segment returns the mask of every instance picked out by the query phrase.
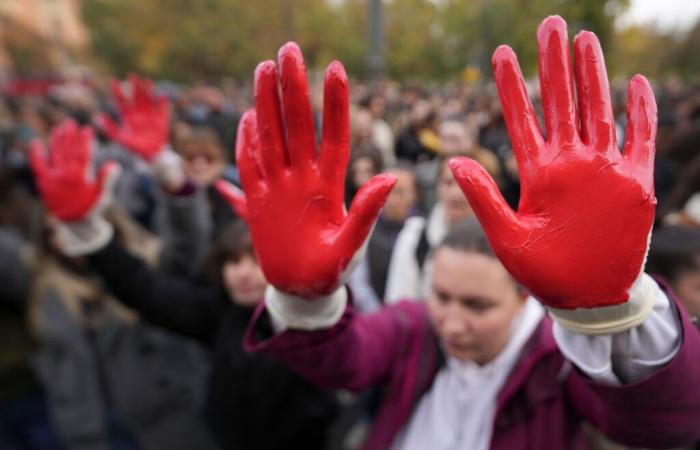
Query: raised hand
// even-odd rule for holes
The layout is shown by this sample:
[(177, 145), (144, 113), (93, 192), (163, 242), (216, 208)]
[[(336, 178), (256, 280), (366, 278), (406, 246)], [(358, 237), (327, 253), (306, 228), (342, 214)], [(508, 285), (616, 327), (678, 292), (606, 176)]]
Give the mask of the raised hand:
[[(642, 272), (656, 205), (653, 182), (653, 168), (657, 114), (653, 93), (647, 80), (638, 74), (629, 83), (627, 111), (628, 125), (622, 154), (617, 150), (614, 119), (604, 60), (599, 41), (593, 33), (583, 31), (574, 38), (574, 75), (571, 74), (566, 24), (558, 15), (544, 20), (537, 31), (540, 82), (546, 137), (541, 132), (526, 90), (515, 54), (509, 47), (501, 46), (494, 53), (493, 66), (505, 120), (519, 167), (522, 193), (517, 213), (508, 207), (490, 176), (473, 160), (461, 158), (449, 162), (454, 174), (485, 230), (497, 256), (512, 275), (547, 306), (563, 309), (588, 308), (621, 304), (628, 301), (630, 289)], [(578, 114), (574, 95), (574, 79), (578, 104)]]
[(106, 114), (99, 115), (98, 124), (110, 138), (147, 161), (151, 162), (159, 155), (168, 141), (169, 129), (169, 107), (167, 98), (154, 95), (151, 81), (131, 75), (129, 81), (131, 88), (131, 94), (128, 98), (117, 79), (112, 82), (112, 92), (118, 106), (122, 124), (117, 124)]
[(30, 150), (30, 162), (41, 198), (50, 212), (63, 222), (75, 222), (83, 220), (105, 204), (120, 167), (115, 162), (106, 162), (95, 175), (91, 170), (93, 133), (89, 127), (80, 127), (71, 119), (52, 130), (48, 151), (45, 150), (39, 140), (33, 140)]
[[(350, 146), (348, 90), (348, 83), (344, 69), (339, 62), (332, 62), (326, 70), (324, 85), (323, 130), (319, 153), (316, 146), (313, 116), (309, 99), (306, 72), (301, 52), (296, 43), (288, 43), (280, 49), (277, 66), (272, 60), (261, 63), (255, 71), (255, 110), (246, 112), (239, 126), (236, 155), (244, 192), (245, 200), (219, 182), (218, 187), (232, 201), (236, 198), (237, 208), (245, 207), (257, 256), (268, 281), (280, 291), (305, 298), (311, 298), (326, 295), (334, 291), (342, 281), (343, 274), (366, 239), (395, 181), (390, 175), (377, 175), (363, 186), (347, 213), (343, 205), (344, 181)], [(277, 88), (281, 86), (281, 99)]]

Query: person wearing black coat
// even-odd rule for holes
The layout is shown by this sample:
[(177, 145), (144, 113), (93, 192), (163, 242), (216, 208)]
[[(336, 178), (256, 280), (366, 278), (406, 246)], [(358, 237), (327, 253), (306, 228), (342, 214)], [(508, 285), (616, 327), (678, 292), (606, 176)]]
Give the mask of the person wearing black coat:
[[(336, 413), (335, 397), (329, 392), (314, 387), (280, 363), (264, 355), (245, 353), (242, 345), (243, 337), (257, 300), (261, 298), (266, 284), (256, 261), (248, 232), (244, 224), (236, 222), (222, 230), (213, 250), (210, 263), (218, 283), (198, 284), (186, 279), (167, 276), (150, 269), (140, 260), (129, 253), (113, 239), (105, 246), (89, 256), (89, 261), (118, 299), (141, 314), (143, 318), (153, 324), (197, 340), (211, 350), (212, 368), (205, 410), (206, 419), (224, 449), (266, 449), (287, 448), (324, 449), (328, 429)], [(273, 334), (272, 324), (266, 323), (262, 330)], [(238, 278), (227, 276), (238, 267)]]

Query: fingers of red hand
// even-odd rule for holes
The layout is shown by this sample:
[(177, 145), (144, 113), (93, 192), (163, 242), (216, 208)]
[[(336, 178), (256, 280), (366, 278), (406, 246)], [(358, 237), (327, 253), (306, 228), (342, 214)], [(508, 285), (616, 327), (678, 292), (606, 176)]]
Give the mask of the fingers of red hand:
[(332, 183), (343, 184), (349, 158), (350, 140), (349, 109), (349, 97), (347, 76), (341, 62), (333, 61), (326, 70), (324, 84), (324, 99), (321, 150), (319, 157), (319, 164), (322, 177)]
[(149, 111), (153, 106), (152, 84), (150, 80), (140, 78), (140, 77), (132, 73), (129, 77), (132, 89), (132, 94), (133, 102), (136, 108), (143, 111)]
[(641, 75), (635, 75), (630, 81), (628, 89), (627, 120), (626, 138), (623, 153), (624, 159), (644, 169), (646, 176), (644, 180), (645, 186), (653, 185), (653, 173), (655, 150), (655, 142), (657, 127), (657, 108), (653, 91), (647, 79)]
[(528, 177), (534, 174), (534, 165), (544, 145), (544, 140), (533, 108), (526, 89), (516, 55), (510, 47), (500, 46), (494, 53), (492, 60), (496, 82), (506, 124), (520, 171), (521, 182), (523, 186), (523, 190), (527, 189)]
[(583, 142), (591, 145), (598, 150), (605, 151), (608, 156), (614, 158), (619, 158), (619, 154), (616, 149), (615, 124), (613, 114), (608, 80), (603, 53), (598, 39), (594, 33), (587, 31), (582, 31), (574, 38), (574, 66), (577, 90), (578, 105), (581, 117), (581, 137)]
[(265, 173), (259, 140), (259, 135), (255, 110), (248, 110), (244, 114), (239, 123), (236, 146), (236, 158), (240, 173), (242, 183), (245, 190), (253, 195), (257, 194), (262, 188), (261, 184), (265, 178)]
[(223, 196), (226, 201), (243, 220), (248, 221), (249, 217), (248, 213), (247, 202), (244, 193), (239, 188), (225, 180), (220, 179), (215, 182), (215, 187), (219, 193)]
[(167, 126), (169, 119), (169, 102), (167, 96), (161, 96), (156, 99), (156, 107), (157, 117), (163, 122), (159, 124)]
[(261, 148), (263, 152), (262, 161), (266, 175), (273, 178), (289, 164), (287, 153), (278, 92), (278, 80), (277, 69), (273, 61), (265, 61), (258, 65), (255, 72), (255, 107)]
[(72, 158), (71, 152), (75, 142), (75, 133), (77, 126), (73, 120), (66, 120), (57, 127), (51, 132), (50, 139), (49, 153), (50, 163), (53, 168), (57, 170), (62, 170), (70, 165)]
[(296, 43), (289, 42), (279, 50), (278, 59), (283, 107), (283, 112), (287, 133), (287, 147), (291, 165), (301, 167), (313, 165), (316, 161), (315, 134), (313, 115), (310, 102), (306, 70), (301, 51)]
[(538, 62), (542, 102), (548, 142), (555, 143), (558, 149), (562, 145), (574, 142), (578, 137), (578, 122), (573, 94), (573, 87), (569, 57), (569, 50), (566, 24), (560, 16), (550, 16), (543, 21), (537, 30), (538, 52)]
[(341, 246), (341, 252), (351, 255), (364, 243), (384, 204), (396, 181), (396, 177), (388, 174), (381, 174), (375, 176), (363, 185), (354, 198), (345, 221), (338, 231), (337, 244)]
[(512, 239), (519, 235), (522, 228), (519, 218), (505, 201), (496, 184), (492, 178), (481, 165), (471, 158), (463, 157), (450, 159), (448, 164), (458, 184), (468, 200), (471, 206), (488, 235), (490, 240), (497, 239)]

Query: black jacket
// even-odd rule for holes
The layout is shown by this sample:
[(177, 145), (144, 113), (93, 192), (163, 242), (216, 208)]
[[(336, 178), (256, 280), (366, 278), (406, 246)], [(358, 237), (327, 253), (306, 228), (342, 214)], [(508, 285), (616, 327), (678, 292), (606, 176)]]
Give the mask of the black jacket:
[[(336, 404), (331, 393), (314, 387), (284, 365), (265, 355), (246, 353), (242, 347), (243, 336), (253, 311), (233, 304), (222, 289), (209, 285), (198, 285), (189, 280), (174, 278), (151, 270), (140, 260), (129, 253), (113, 240), (104, 248), (89, 257), (91, 263), (118, 299), (139, 312), (143, 318), (153, 324), (200, 341), (211, 350), (212, 368), (205, 413), (209, 424), (224, 449), (266, 449), (289, 448), (320, 449), (324, 447), (327, 430), (336, 413)], [(265, 333), (273, 333), (268, 323)]]

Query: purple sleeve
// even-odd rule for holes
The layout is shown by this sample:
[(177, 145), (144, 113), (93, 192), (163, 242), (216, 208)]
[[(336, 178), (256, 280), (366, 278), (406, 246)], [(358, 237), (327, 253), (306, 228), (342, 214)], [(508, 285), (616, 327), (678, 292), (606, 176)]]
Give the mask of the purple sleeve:
[(263, 304), (259, 305), (247, 331), (244, 343), (246, 350), (266, 353), (282, 361), (313, 383), (328, 388), (342, 388), (356, 390), (387, 380), (400, 361), (400, 357), (411, 349), (426, 329), (427, 322), (424, 305), (412, 302), (403, 302), (382, 309), (372, 314), (357, 314), (350, 304), (338, 323), (331, 328), (313, 331), (288, 330), (263, 340), (256, 339), (257, 328), (263, 315), (267, 314)]
[(677, 354), (667, 365), (652, 375), (638, 382), (621, 386), (616, 386), (596, 383), (578, 371), (573, 371), (566, 384), (568, 394), (579, 413), (609, 437), (625, 445), (655, 448), (664, 448), (688, 445), (700, 439), (700, 362), (700, 333), (690, 321), (687, 314), (670, 290), (664, 289), (665, 293), (675, 304), (682, 330), (682, 344)]

